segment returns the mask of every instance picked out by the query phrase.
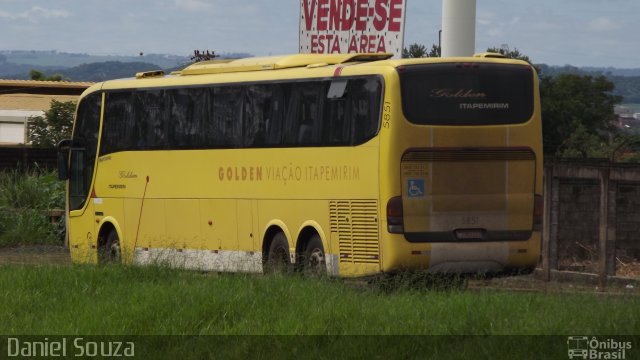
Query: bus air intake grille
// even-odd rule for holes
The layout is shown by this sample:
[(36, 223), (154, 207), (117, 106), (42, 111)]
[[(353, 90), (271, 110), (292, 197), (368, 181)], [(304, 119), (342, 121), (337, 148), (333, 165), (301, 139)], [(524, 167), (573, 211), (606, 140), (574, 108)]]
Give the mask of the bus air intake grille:
[(455, 161), (499, 161), (528, 160), (535, 160), (535, 155), (531, 149), (527, 148), (462, 148), (458, 149), (454, 148), (441, 149), (436, 148), (432, 149), (415, 149), (403, 154), (402, 161), (415, 162)]
[(339, 254), (340, 262), (345, 263), (379, 263), (379, 240), (378, 205), (376, 200), (337, 200), (335, 201), (330, 201), (330, 219), (332, 236), (337, 236), (339, 241)]

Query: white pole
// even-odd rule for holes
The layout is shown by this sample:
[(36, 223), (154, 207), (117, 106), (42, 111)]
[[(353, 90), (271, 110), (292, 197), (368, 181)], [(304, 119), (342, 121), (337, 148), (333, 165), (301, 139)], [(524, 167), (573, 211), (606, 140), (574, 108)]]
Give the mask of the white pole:
[(442, 30), (441, 57), (445, 57), (472, 56), (475, 52), (475, 36), (476, 14), (476, 0), (443, 0)]

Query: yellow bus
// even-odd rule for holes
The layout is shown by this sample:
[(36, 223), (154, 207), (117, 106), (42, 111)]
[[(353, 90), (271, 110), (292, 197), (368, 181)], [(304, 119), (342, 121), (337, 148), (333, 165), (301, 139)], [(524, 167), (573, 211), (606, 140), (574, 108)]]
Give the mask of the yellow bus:
[(542, 150), (538, 78), (531, 64), (486, 53), (466, 58), (391, 59), (390, 54), (300, 54), (287, 56), (201, 62), (166, 76), (162, 71), (138, 73), (135, 78), (108, 81), (91, 86), (80, 99), (72, 138), (59, 143), (60, 176), (68, 181), (68, 240), (73, 261), (79, 262), (123, 261), (134, 265), (161, 261), (174, 266), (215, 271), (261, 272), (274, 268), (311, 269), (335, 276), (360, 276), (414, 269), (451, 273), (484, 272), (534, 268), (540, 256)]

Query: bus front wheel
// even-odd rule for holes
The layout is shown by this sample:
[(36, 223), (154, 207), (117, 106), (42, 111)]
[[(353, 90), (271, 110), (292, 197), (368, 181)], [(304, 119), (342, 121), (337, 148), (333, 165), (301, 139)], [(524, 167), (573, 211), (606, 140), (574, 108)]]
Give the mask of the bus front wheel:
[(274, 236), (274, 237), (269, 247), (265, 264), (264, 273), (280, 273), (289, 272), (291, 267), (289, 245), (285, 235), (281, 231)]
[(121, 262), (121, 251), (119, 239), (117, 232), (113, 230), (109, 232), (109, 233), (104, 244), (100, 247), (99, 252), (99, 262), (104, 264), (117, 263)]

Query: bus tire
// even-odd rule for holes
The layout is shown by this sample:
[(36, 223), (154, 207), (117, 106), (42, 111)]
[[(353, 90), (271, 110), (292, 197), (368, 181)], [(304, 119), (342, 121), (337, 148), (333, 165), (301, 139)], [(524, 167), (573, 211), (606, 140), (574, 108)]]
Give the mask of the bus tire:
[(267, 253), (267, 258), (264, 267), (264, 273), (285, 273), (291, 271), (291, 263), (290, 258), (289, 245), (285, 235), (281, 232), (278, 232), (273, 238)]
[(305, 272), (318, 275), (326, 274), (326, 258), (325, 253), (322, 242), (318, 234), (314, 234), (310, 239), (306, 245), (303, 253), (302, 260), (302, 268)]
[(99, 257), (99, 263), (104, 264), (113, 264), (121, 262), (121, 251), (119, 238), (117, 233), (115, 230), (111, 230), (109, 233), (103, 246), (100, 246), (98, 255)]

